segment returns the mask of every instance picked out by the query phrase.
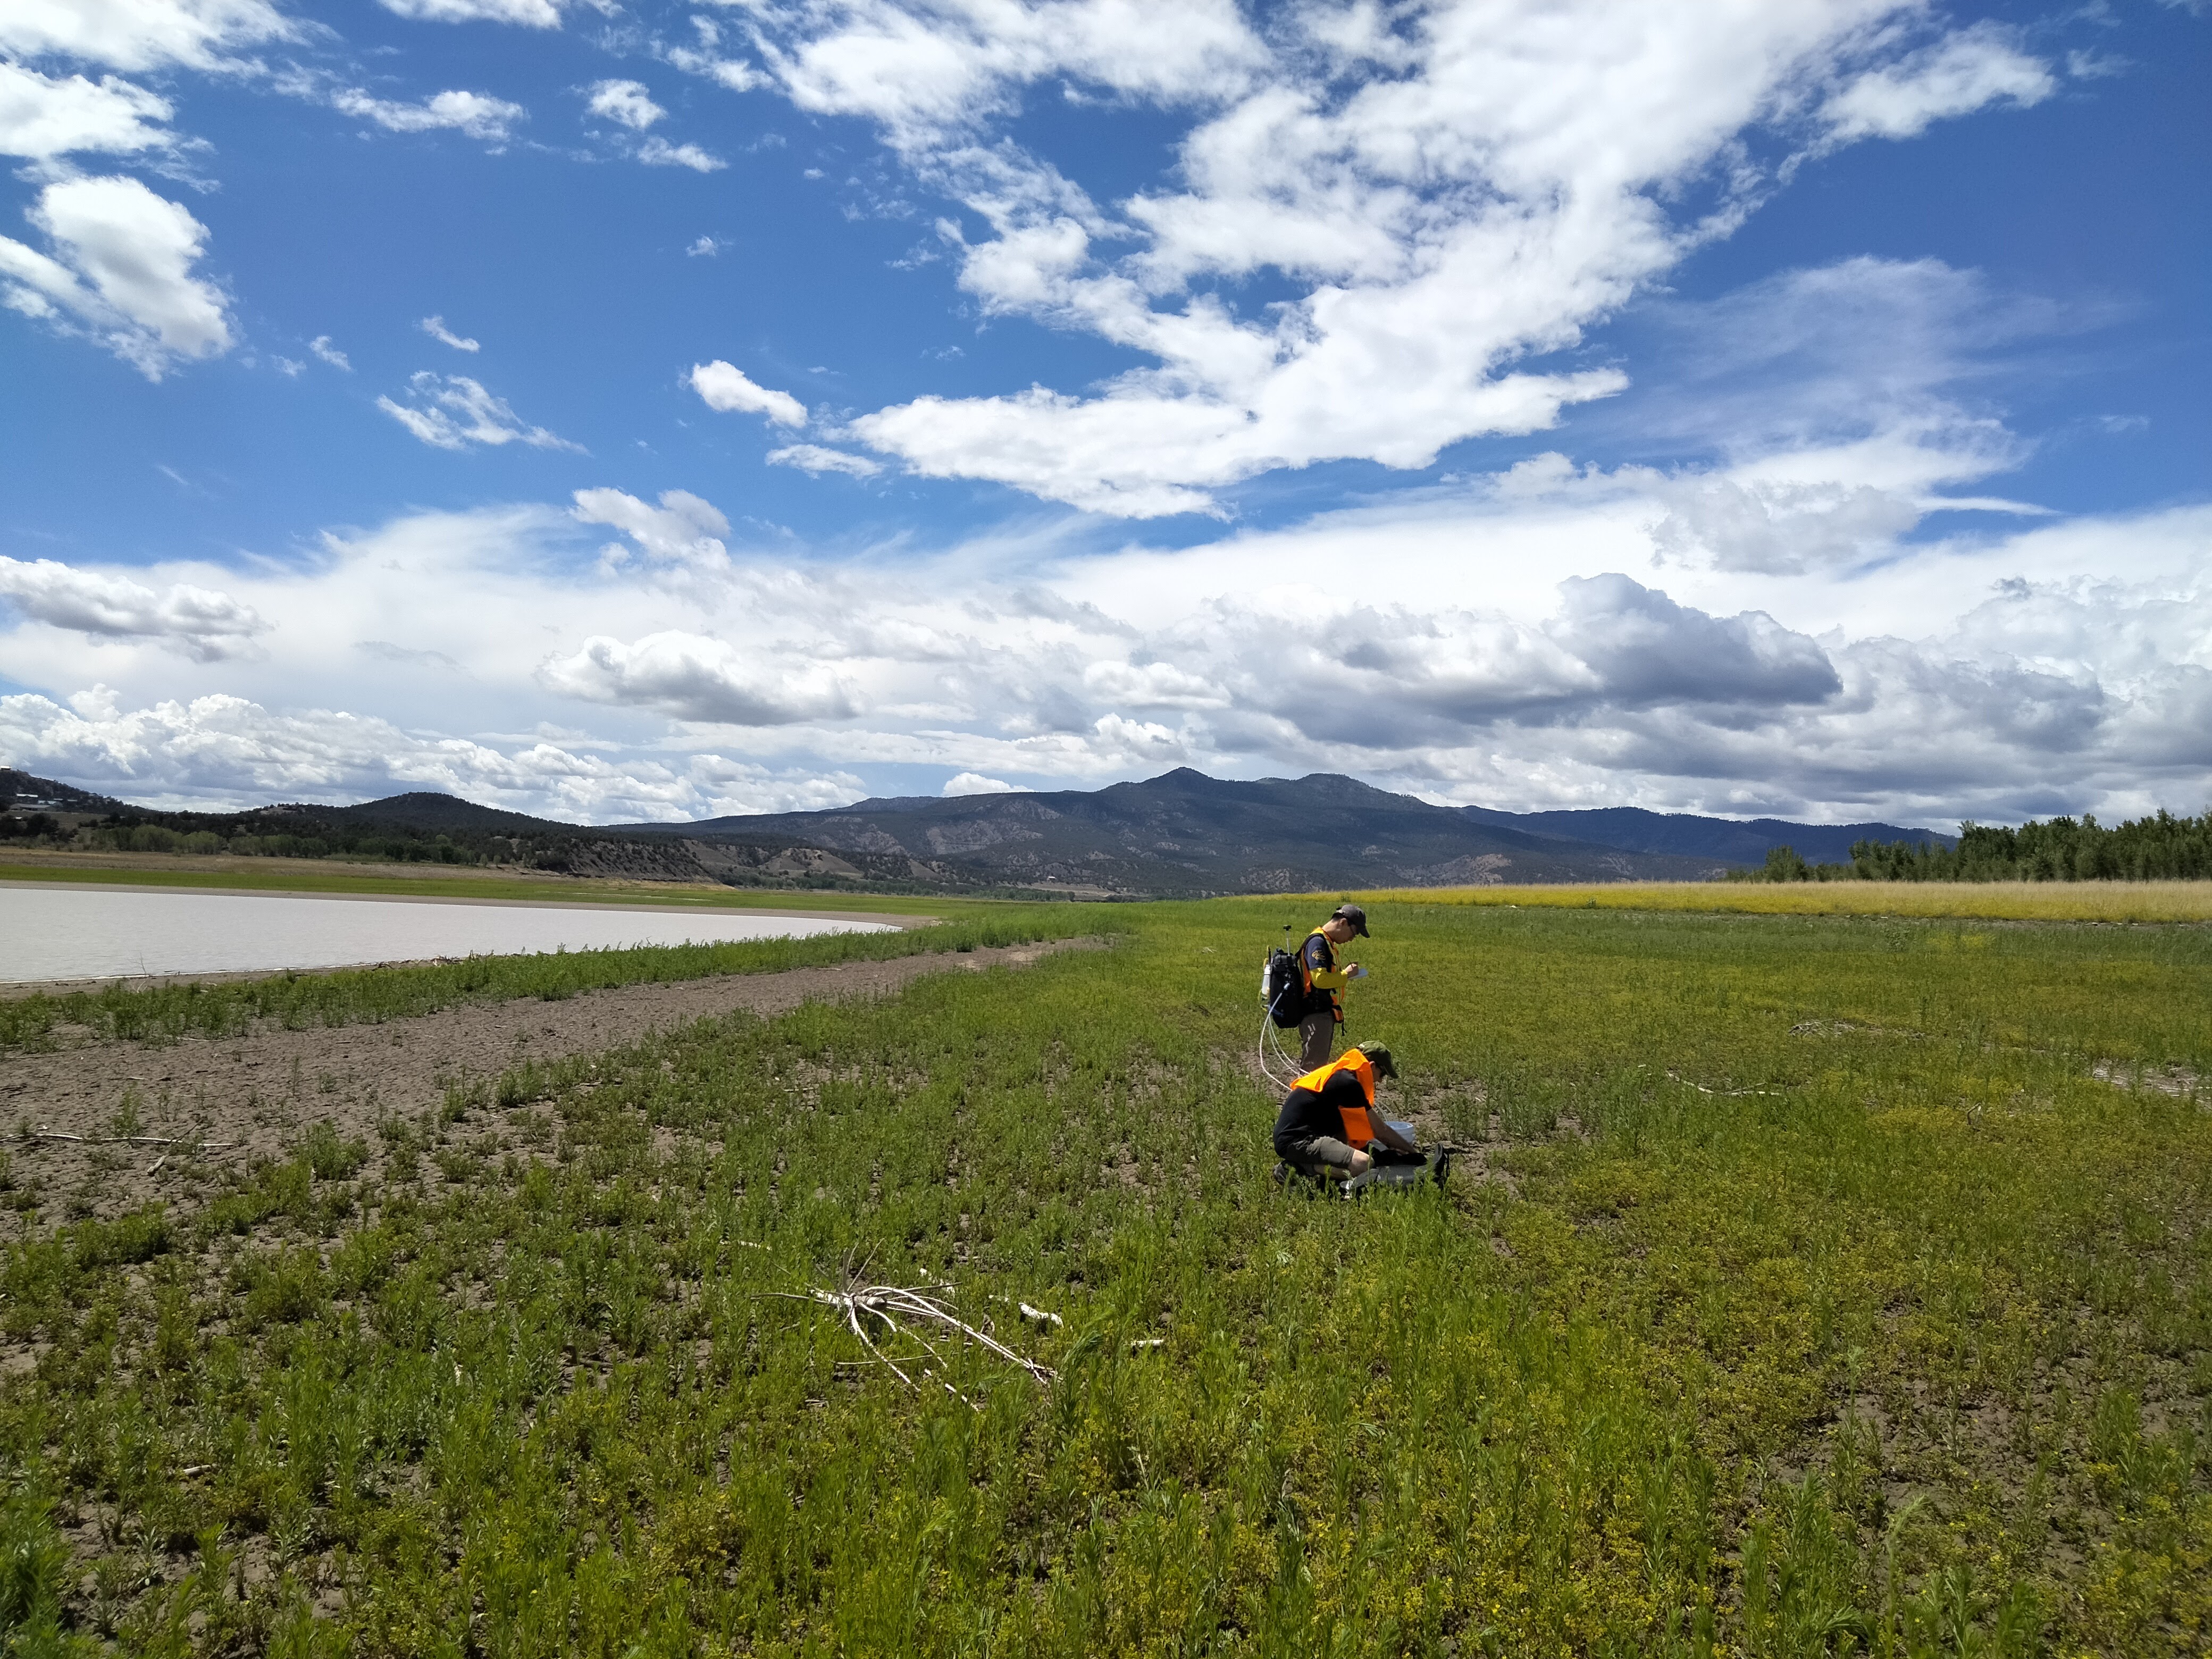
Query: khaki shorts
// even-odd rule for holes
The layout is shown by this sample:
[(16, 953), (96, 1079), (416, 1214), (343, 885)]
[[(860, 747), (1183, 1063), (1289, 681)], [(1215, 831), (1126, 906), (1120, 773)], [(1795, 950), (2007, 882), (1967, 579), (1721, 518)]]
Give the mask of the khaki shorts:
[(1284, 1161), (1309, 1176), (1320, 1176), (1326, 1170), (1337, 1170), (1349, 1175), (1352, 1168), (1353, 1149), (1341, 1139), (1328, 1136), (1318, 1136), (1297, 1145), (1284, 1154)]

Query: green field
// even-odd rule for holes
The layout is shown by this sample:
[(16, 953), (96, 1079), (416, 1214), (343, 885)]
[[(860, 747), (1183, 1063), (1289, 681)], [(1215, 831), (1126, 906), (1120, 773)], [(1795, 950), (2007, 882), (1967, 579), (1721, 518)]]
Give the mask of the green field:
[[(1259, 956), (1295, 907), (1280, 900), (1042, 909), (1118, 941), (1019, 970), (924, 977), (894, 1001), (702, 1024), (382, 1125), (387, 1179), (363, 1179), (365, 1147), (320, 1133), (199, 1211), (67, 1224), (26, 1210), (2, 1272), (0, 1624), (19, 1652), (431, 1654), (2204, 1654), (2212, 1632), (2212, 933), (2204, 928), (1442, 902), (1377, 899), (1351, 1026), (1401, 1056), (1395, 1101), (1470, 1151), (1451, 1189), (1346, 1204), (1278, 1191), (1265, 1139), (1275, 1103), (1251, 1073)], [(966, 1317), (1054, 1373), (1046, 1383), (975, 1347), (910, 1389), (817, 1300), (853, 1277), (944, 1291)]]

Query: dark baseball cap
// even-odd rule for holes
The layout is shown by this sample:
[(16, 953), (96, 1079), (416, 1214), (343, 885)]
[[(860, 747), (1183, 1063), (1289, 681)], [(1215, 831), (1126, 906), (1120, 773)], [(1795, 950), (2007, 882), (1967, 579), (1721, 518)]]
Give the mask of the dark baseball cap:
[(1369, 1041), (1357, 1045), (1360, 1052), (1366, 1055), (1376, 1076), (1382, 1078), (1395, 1078), (1397, 1074), (1393, 1058), (1387, 1047), (1377, 1042)]
[(1365, 912), (1361, 906), (1352, 903), (1346, 903), (1340, 906), (1332, 915), (1332, 919), (1341, 919), (1352, 923), (1356, 937), (1370, 937)]

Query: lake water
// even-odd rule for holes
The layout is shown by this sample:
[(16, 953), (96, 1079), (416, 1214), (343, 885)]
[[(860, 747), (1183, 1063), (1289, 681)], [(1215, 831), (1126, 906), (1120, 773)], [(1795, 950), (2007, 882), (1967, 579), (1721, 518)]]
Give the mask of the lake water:
[(674, 910), (284, 895), (240, 895), (157, 890), (41, 887), (0, 883), (0, 982), (326, 968), (428, 958), (805, 936), (839, 931), (895, 931), (894, 925), (874, 921), (722, 910)]

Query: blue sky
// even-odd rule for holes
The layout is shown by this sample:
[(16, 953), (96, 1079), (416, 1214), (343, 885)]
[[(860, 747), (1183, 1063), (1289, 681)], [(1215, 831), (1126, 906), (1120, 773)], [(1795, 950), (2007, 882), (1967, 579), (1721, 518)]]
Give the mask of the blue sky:
[(1184, 763), (1233, 776), (1337, 769), (1439, 800), (1948, 821), (2212, 801), (2212, 372), (2207, 9), (2140, 0), (2053, 10), (1846, 0), (1240, 7), (1218, 0), (765, 0), (671, 7), (538, 0), (27, 0), (0, 13), (0, 761), (137, 799), (181, 805), (359, 798), (426, 786), (562, 817), (609, 821), (833, 805), (866, 794), (1091, 786)]

